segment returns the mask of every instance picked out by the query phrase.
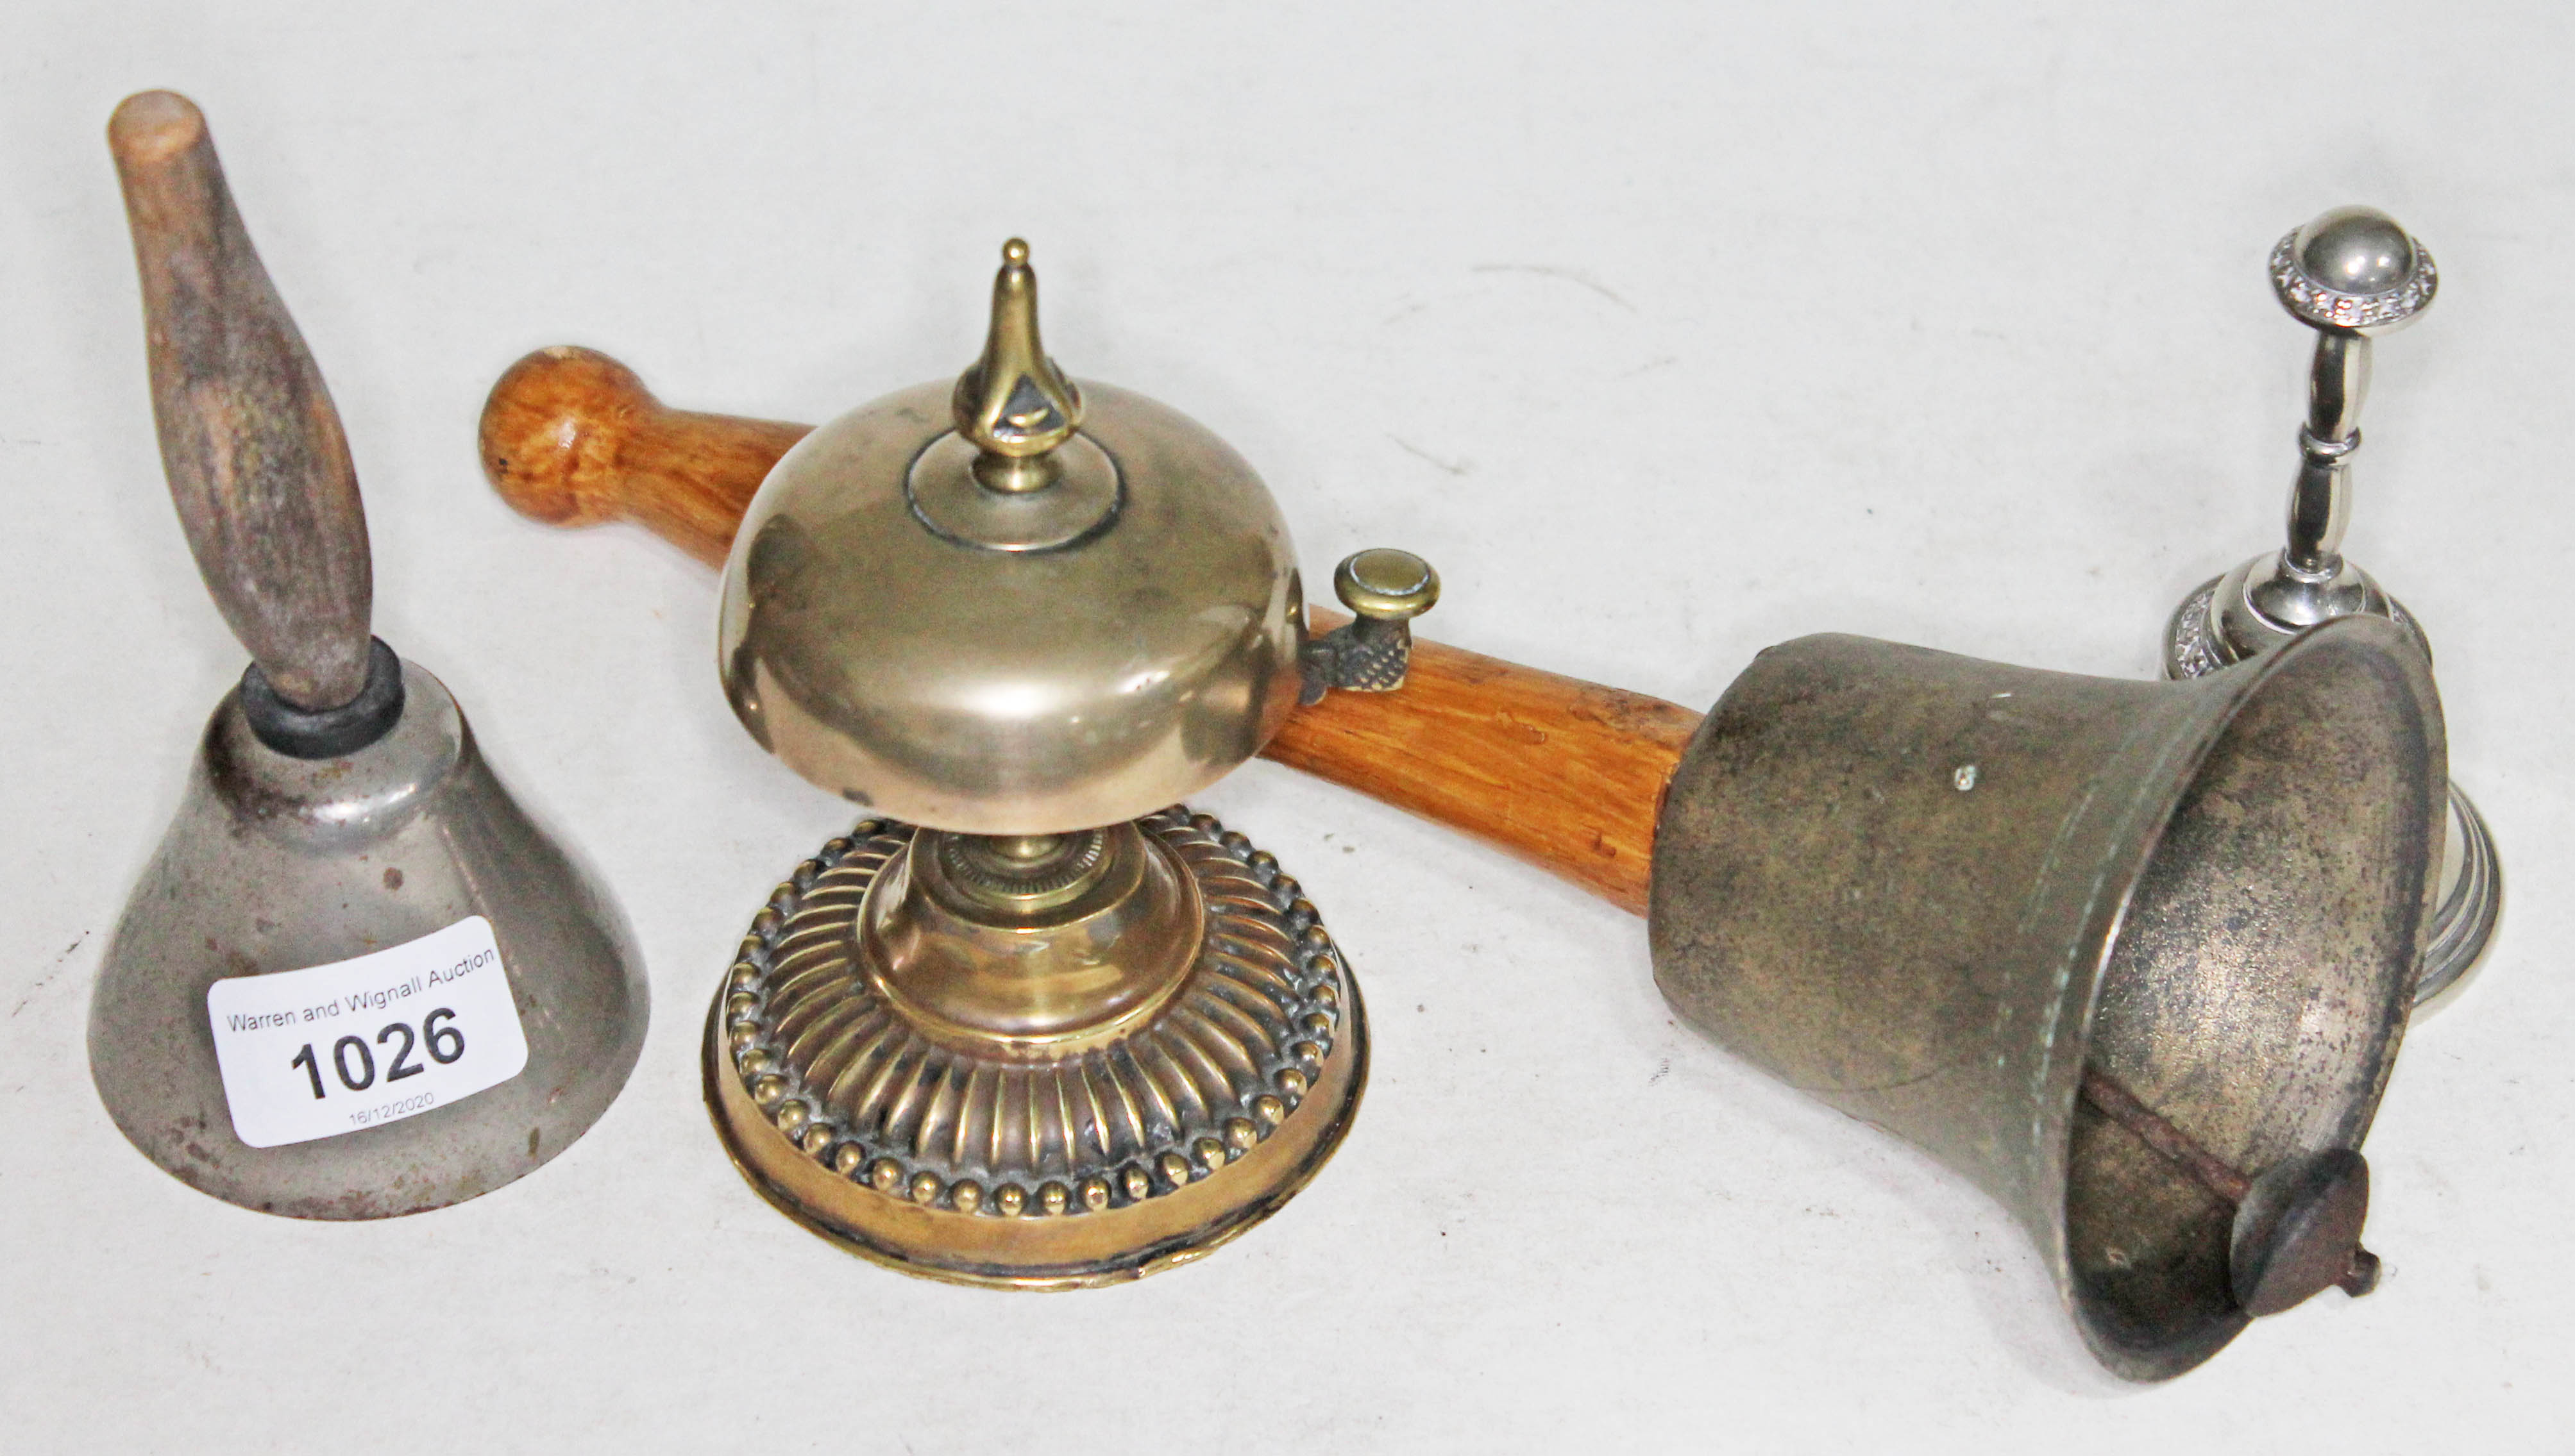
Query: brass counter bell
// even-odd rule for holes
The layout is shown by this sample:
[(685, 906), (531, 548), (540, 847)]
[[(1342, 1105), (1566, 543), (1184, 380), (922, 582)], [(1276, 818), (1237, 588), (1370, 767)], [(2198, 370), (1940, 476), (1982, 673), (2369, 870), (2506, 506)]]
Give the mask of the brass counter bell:
[(331, 396), (247, 236), (198, 108), (172, 92), (147, 92), (124, 101), (109, 124), (142, 278), (155, 416), (171, 493), (205, 584), (254, 661), (208, 722), (177, 815), (131, 895), (103, 959), (87, 1027), (92, 1079), (116, 1125), (153, 1162), (207, 1194), (256, 1210), (323, 1220), (386, 1217), (452, 1204), (506, 1184), (562, 1152), (608, 1108), (639, 1057), (648, 1018), (647, 988), (622, 915), (503, 787), (443, 684), (371, 637), (372, 571), (363, 504)]
[(1066, 378), (1043, 350), (1026, 244), (1005, 248), (984, 355), (958, 380), (895, 393), (819, 429), (779, 460), (753, 502), (724, 572), (720, 669), (733, 708), (753, 736), (800, 773), (866, 807), (871, 816), (799, 867), (755, 919), (708, 1021), (705, 1072), (715, 1126), (744, 1175), (784, 1212), (856, 1252), (932, 1278), (1014, 1287), (1072, 1287), (1132, 1278), (1202, 1254), (1276, 1209), (1333, 1152), (1358, 1104), (1368, 1056), (1359, 994), (1313, 907), (1268, 853), (1176, 803), (1256, 754), (1298, 702), (1337, 687), (1381, 692), (1402, 683), (1410, 619), (1436, 600), (1437, 579), (1416, 557), (1378, 550), (1344, 561), (1335, 583), (1361, 623), (1309, 638), (1292, 547), (1271, 496), (1244, 460), (1198, 424), (1140, 395)]

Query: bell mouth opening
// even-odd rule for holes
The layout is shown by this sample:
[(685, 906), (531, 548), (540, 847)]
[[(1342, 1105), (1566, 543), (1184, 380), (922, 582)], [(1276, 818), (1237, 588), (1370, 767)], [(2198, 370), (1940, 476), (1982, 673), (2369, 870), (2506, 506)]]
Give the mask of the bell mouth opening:
[(2089, 1344), (2113, 1371), (2137, 1381), (2174, 1376), (2210, 1357), (2247, 1324), (2245, 1252), (2231, 1252), (2245, 1183), (2294, 1160), (2358, 1148), (2372, 1118), (2405, 1025), (2439, 823), (2443, 762), (2437, 714), (2424, 671), (2378, 633), (2334, 626), (2243, 668), (2135, 882), (2104, 954), (2084, 1074), (2070, 1123), (2063, 1225), (2070, 1303)]

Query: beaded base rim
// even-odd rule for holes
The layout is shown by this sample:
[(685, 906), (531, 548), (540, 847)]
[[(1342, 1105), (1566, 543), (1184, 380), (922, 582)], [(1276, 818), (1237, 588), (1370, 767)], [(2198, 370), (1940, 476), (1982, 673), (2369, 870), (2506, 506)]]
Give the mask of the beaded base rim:
[[(865, 989), (850, 924), (866, 887), (912, 840), (910, 828), (869, 819), (806, 862), (761, 911), (710, 1011), (704, 1064), (710, 1113), (736, 1164), (773, 1205), (849, 1250), (933, 1279), (1021, 1288), (1077, 1287), (1129, 1279), (1200, 1256), (1266, 1216), (1302, 1185), (1337, 1146), (1364, 1087), (1364, 1020), (1355, 989), (1315, 909), (1274, 859), (1208, 816), (1175, 807), (1140, 822), (1198, 880), (1209, 905), (1209, 935), (1172, 1009), (1110, 1051), (1035, 1063), (1004, 1063), (928, 1043)], [(1036, 1147), (1048, 1158), (999, 1156)], [(1141, 1099), (1164, 1115), (1135, 1117)]]

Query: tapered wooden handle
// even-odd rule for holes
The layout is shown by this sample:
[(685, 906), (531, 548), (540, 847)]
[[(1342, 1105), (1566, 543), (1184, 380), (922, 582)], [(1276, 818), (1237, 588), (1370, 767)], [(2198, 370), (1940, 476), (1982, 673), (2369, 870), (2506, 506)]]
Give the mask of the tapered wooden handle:
[(364, 511), (341, 423), (319, 371), (244, 229), (200, 110), (183, 96), (157, 90), (128, 97), (112, 115), (107, 134), (122, 185), (141, 280), (154, 411), (168, 484), (201, 575), (231, 628), (277, 693), (298, 708), (327, 711), (353, 701), (367, 682), (373, 579)]
[[(1512, 664), (1415, 637), (1404, 687), (1389, 693), (1336, 693), (1293, 714), (1263, 755), (1468, 834), (1641, 915), (1647, 906), (1653, 839), (1664, 787), (1703, 715), (1664, 701)], [(1309, 608), (1314, 631), (1337, 627), (1340, 615)]]
[[(1675, 705), (1416, 640), (1406, 685), (1392, 694), (1337, 692), (1293, 714), (1264, 755), (1476, 837), (1640, 914), (1646, 907), (1653, 836), (1663, 789), (1701, 716)], [(531, 354), (506, 373), (488, 400), (480, 427), (484, 467), (496, 490), (520, 512), (559, 525), (635, 520), (712, 566), (722, 566), (745, 509), (769, 470), (811, 426), (674, 411), (659, 403), (631, 370), (595, 351), (562, 347)], [(1340, 615), (1313, 609), (1308, 620), (1316, 633), (1338, 626)]]

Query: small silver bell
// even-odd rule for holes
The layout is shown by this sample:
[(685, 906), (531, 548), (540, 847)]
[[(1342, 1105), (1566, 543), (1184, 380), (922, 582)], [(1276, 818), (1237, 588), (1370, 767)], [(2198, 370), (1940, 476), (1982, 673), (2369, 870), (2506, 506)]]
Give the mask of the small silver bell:
[[(2278, 241), (2267, 262), (2270, 279), (2283, 308), (2318, 333), (2309, 378), (2309, 410), (2299, 432), (2300, 462), (2289, 505), (2285, 548), (2250, 560), (2190, 593), (2167, 623), (2163, 656), (2166, 677), (2193, 678), (2277, 648), (2308, 629), (2333, 618), (2369, 614), (2403, 626), (2429, 658), (2430, 646), (2415, 618), (2340, 551), (2351, 513), (2351, 458), (2362, 442), (2357, 420), (2368, 389), (2373, 338), (2404, 328), (2428, 309), (2438, 288), (2438, 271), (2429, 251), (2384, 212), (2357, 206), (2331, 209)], [(2490, 832), (2474, 804), (2453, 782), (2448, 788), (2443, 849), (2434, 910), (2414, 991), (2419, 1005), (2458, 981), (2483, 955), (2499, 917), (2503, 883)]]
[(182, 96), (156, 91), (127, 99), (109, 124), (142, 274), (156, 419), (172, 494), (206, 585), (255, 662), (212, 715), (176, 818), (132, 894), (104, 957), (88, 1025), (92, 1077), (115, 1123), (148, 1158), (202, 1191), (243, 1206), (301, 1218), (370, 1219), (440, 1207), (499, 1187), (559, 1154), (607, 1109), (636, 1063), (647, 1024), (647, 989), (622, 915), (497, 781), (444, 686), (370, 637), (371, 569), (362, 501), (330, 395), (242, 227), (200, 112)]

